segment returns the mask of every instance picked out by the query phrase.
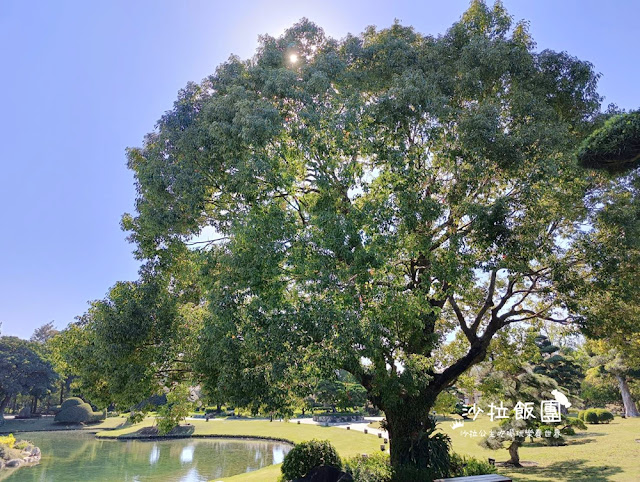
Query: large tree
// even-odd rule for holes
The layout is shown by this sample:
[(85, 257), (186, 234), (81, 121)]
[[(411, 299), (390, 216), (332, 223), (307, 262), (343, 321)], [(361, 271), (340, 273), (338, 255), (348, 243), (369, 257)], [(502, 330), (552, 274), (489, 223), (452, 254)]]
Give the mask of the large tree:
[(613, 116), (584, 142), (579, 153), (580, 160), (593, 160), (589, 165), (605, 172), (594, 174), (594, 185), (586, 198), (590, 214), (570, 253), (575, 260), (559, 288), (567, 297), (568, 308), (580, 315), (582, 331), (589, 338), (602, 340), (596, 352), (608, 361), (599, 364), (608, 367), (606, 372), (616, 377), (627, 416), (640, 416), (628, 386), (629, 378), (638, 373), (637, 361), (640, 357), (640, 282), (640, 172), (637, 163), (640, 143), (640, 111)]
[(30, 342), (11, 336), (0, 337), (0, 425), (4, 424), (4, 411), (11, 398), (17, 395), (29, 395), (39, 398), (45, 395), (54, 388), (57, 375), (48, 361), (40, 354), (37, 346)]
[[(391, 464), (430, 467), (429, 436), (435, 427), (428, 414), (439, 393), (452, 385), (461, 374), (484, 358), (494, 335), (508, 325), (539, 319), (564, 320), (567, 314), (557, 311), (550, 280), (563, 263), (565, 247), (581, 214), (583, 184), (573, 153), (588, 131), (600, 104), (592, 65), (563, 53), (535, 51), (525, 23), (514, 24), (499, 2), (492, 9), (478, 0), (443, 36), (425, 36), (399, 24), (337, 41), (325, 36), (321, 29), (304, 19), (279, 38), (262, 37), (255, 57), (245, 61), (232, 57), (200, 84), (189, 84), (140, 147), (128, 150), (129, 166), (135, 172), (138, 194), (135, 215), (123, 219), (141, 259), (166, 260), (209, 226), (217, 233), (203, 250), (210, 313), (199, 341), (201, 350), (197, 368), (205, 384), (228, 395), (229, 401), (283, 405), (301, 380), (346, 369), (367, 391), (368, 400), (385, 412), (391, 443)], [(455, 331), (460, 334), (456, 350), (443, 351), (443, 345)]]
[(629, 337), (627, 350), (607, 339), (588, 343), (586, 348), (591, 357), (590, 361), (593, 368), (589, 373), (593, 381), (600, 380), (605, 387), (607, 381), (613, 380), (618, 389), (619, 396), (623, 404), (626, 417), (640, 417), (640, 413), (637, 407), (630, 385), (635, 381), (637, 387), (637, 382), (640, 378), (640, 337), (636, 335), (635, 337)]

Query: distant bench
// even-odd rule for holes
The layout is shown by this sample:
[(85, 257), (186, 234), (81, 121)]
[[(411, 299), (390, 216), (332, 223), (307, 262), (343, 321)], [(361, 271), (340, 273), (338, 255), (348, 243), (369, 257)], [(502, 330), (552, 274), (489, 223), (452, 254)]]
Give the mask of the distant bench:
[(512, 482), (512, 479), (501, 475), (493, 474), (489, 474), (487, 475), (472, 476), (437, 479), (433, 482), (450, 482), (448, 481), (457, 482)]

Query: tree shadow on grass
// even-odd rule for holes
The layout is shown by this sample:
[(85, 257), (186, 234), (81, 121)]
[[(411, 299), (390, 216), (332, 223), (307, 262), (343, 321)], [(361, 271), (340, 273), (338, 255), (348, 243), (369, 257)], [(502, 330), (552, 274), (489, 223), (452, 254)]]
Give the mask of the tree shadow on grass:
[(157, 426), (143, 427), (131, 434), (126, 434), (118, 438), (174, 438), (189, 437), (194, 433), (195, 427), (190, 424), (176, 426), (168, 433), (164, 435), (160, 434)]
[(524, 473), (535, 478), (527, 478), (527, 482), (547, 482), (550, 480), (557, 481), (561, 480), (567, 482), (608, 482), (612, 476), (623, 472), (620, 467), (608, 465), (588, 466), (586, 460), (569, 460), (561, 462), (557, 462), (547, 466), (543, 466), (528, 468), (521, 471), (517, 470), (509, 470), (508, 475), (517, 478), (518, 472)]
[(593, 438), (581, 438), (579, 439), (571, 439), (567, 445), (570, 446), (577, 445), (581, 445), (591, 443), (597, 441)]

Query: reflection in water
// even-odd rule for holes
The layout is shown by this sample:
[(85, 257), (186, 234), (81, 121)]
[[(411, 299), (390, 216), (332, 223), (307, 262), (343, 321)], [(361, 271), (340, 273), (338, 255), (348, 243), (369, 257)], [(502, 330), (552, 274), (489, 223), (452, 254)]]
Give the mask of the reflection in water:
[(170, 482), (201, 482), (256, 470), (268, 465), (281, 462), (291, 447), (280, 443), (215, 439), (194, 439), (139, 441), (128, 441), (98, 440), (89, 434), (73, 432), (24, 433), (24, 438), (32, 441), (41, 448), (43, 454), (40, 465), (18, 469), (5, 480), (15, 482), (23, 481), (36, 482), (99, 481), (107, 480), (133, 482), (165, 481)]
[(288, 446), (285, 451), (286, 446), (282, 445), (276, 445), (275, 443), (272, 449), (272, 462), (273, 464), (277, 464), (282, 463), (286, 454), (289, 450)]
[(191, 463), (193, 460), (193, 458), (195, 447), (191, 445), (190, 446), (184, 447), (180, 455), (180, 462), (184, 464), (187, 463)]
[(158, 447), (156, 443), (154, 443), (149, 456), (149, 461), (150, 465), (156, 464), (159, 459), (160, 452)]
[(192, 468), (185, 476), (180, 479), (180, 482), (197, 482), (201, 480), (201, 479), (198, 472), (195, 468)]

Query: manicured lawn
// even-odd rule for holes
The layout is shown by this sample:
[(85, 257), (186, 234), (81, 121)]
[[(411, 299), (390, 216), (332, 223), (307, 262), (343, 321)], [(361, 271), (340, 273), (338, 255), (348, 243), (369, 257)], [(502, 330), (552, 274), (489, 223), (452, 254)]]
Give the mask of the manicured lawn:
[[(272, 437), (289, 440), (296, 443), (312, 439), (329, 440), (336, 448), (341, 457), (350, 457), (363, 453), (372, 453), (380, 450), (380, 439), (375, 435), (370, 434), (366, 435), (360, 432), (331, 427), (283, 422), (271, 422), (259, 420), (212, 420), (208, 422), (201, 420), (190, 420), (189, 422), (195, 426), (194, 436), (217, 435)], [(280, 476), (280, 465), (273, 465), (257, 471), (231, 477), (224, 480), (238, 482), (259, 482), (274, 481)], [(149, 426), (153, 424), (153, 419), (147, 419), (140, 424), (116, 430), (108, 430), (97, 434), (98, 437), (109, 438), (132, 434), (144, 426)]]
[[(634, 440), (640, 439), (640, 419), (626, 419), (616, 418), (612, 423), (603, 425), (588, 425), (587, 431), (578, 431), (576, 436), (567, 437), (568, 446), (550, 447), (540, 444), (527, 444), (520, 450), (521, 460), (538, 462), (538, 467), (519, 469), (500, 469), (500, 473), (510, 476), (517, 482), (541, 482), (564, 481), (571, 482), (640, 481), (640, 444)], [(220, 435), (275, 437), (289, 440), (295, 443), (315, 438), (330, 440), (342, 457), (350, 457), (362, 453), (371, 453), (379, 451), (380, 440), (374, 435), (330, 427), (258, 420), (192, 420), (195, 436)], [(466, 455), (472, 455), (484, 460), (490, 457), (500, 461), (508, 460), (507, 450), (490, 451), (479, 446), (480, 437), (463, 437), (462, 430), (490, 431), (496, 424), (482, 416), (475, 421), (465, 421), (464, 427), (454, 430), (450, 427), (451, 419), (440, 421), (437, 426), (451, 436), (454, 451)], [(153, 425), (154, 421), (151, 417), (140, 424), (118, 428), (124, 424), (125, 418), (110, 418), (99, 424), (79, 427), (83, 430), (94, 431), (103, 430), (96, 435), (109, 438), (133, 434), (141, 428)], [(37, 430), (56, 430), (75, 427), (55, 424), (48, 418), (29, 420), (9, 420), (0, 430), (14, 433)], [(275, 465), (253, 472), (224, 479), (235, 482), (252, 482), (275, 481), (280, 474), (280, 465)]]
[(52, 417), (41, 417), (43, 418), (25, 419), (6, 419), (4, 424), (0, 428), (0, 434), (5, 433), (15, 433), (35, 431), (77, 430), (84, 430), (93, 432), (111, 429), (119, 426), (125, 423), (126, 419), (123, 417), (111, 417), (101, 422), (95, 424), (85, 425), (65, 424), (55, 423)]
[[(538, 462), (538, 467), (519, 469), (500, 469), (500, 473), (512, 477), (514, 481), (532, 481), (539, 482), (564, 481), (571, 482), (640, 481), (640, 444), (634, 440), (640, 438), (640, 419), (628, 419), (616, 418), (611, 424), (587, 425), (587, 431), (577, 431), (576, 436), (566, 437), (568, 446), (549, 447), (541, 444), (527, 444), (520, 449), (520, 460)], [(438, 426), (452, 437), (453, 450), (461, 454), (471, 455), (485, 460), (490, 457), (500, 461), (509, 459), (507, 449), (495, 451), (482, 448), (478, 444), (480, 437), (472, 438), (462, 436), (462, 430), (489, 430), (498, 425), (487, 418), (480, 417), (475, 421), (465, 421), (465, 427), (452, 430), (449, 422), (441, 422)]]

